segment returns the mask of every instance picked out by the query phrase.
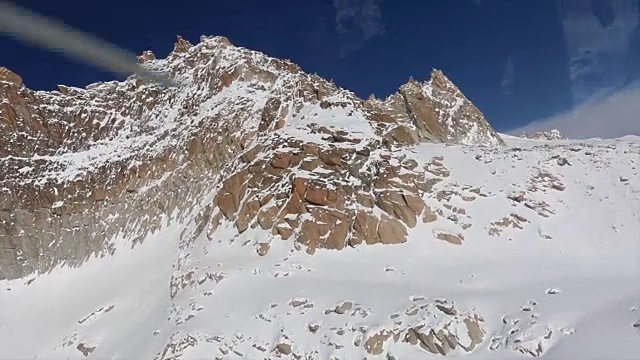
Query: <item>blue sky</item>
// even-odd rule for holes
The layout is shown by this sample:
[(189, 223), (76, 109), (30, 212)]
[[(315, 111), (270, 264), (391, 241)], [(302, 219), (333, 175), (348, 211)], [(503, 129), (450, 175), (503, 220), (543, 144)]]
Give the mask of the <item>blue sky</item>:
[[(315, 72), (365, 97), (373, 93), (381, 98), (393, 92), (411, 77), (426, 80), (432, 68), (442, 69), (484, 113), (497, 130), (504, 131), (572, 109), (583, 99), (600, 91), (613, 91), (635, 78), (634, 47), (630, 30), (621, 36), (616, 26), (636, 30), (637, 5), (620, 9), (621, 0), (299, 0), (228, 0), (206, 1), (186, 0), (168, 3), (154, 1), (112, 0), (105, 2), (20, 0), (20, 4), (37, 12), (60, 19), (72, 26), (87, 31), (136, 53), (150, 49), (162, 58), (170, 51), (178, 34), (196, 43), (201, 35), (226, 35), (234, 44), (262, 51), (273, 56), (292, 59), (308, 72)], [(29, 87), (36, 89), (53, 89), (57, 83), (80, 86), (97, 81), (114, 79), (111, 75), (42, 50), (35, 49), (2, 36), (0, 64), (20, 73)], [(611, 49), (601, 44), (610, 40), (626, 43), (627, 49)], [(584, 31), (582, 18), (594, 20)], [(591, 49), (588, 40), (600, 36)], [(587, 47), (587, 55), (575, 56)], [(595, 57), (588, 51), (605, 54)], [(576, 65), (582, 73), (576, 78)], [(582, 10), (583, 4), (589, 4), (590, 9)], [(573, 15), (574, 22), (564, 21)]]

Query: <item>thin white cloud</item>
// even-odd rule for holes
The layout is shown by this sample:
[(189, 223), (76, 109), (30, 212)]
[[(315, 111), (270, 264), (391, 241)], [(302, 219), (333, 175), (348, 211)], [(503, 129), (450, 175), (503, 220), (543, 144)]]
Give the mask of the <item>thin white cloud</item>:
[(359, 48), (374, 36), (384, 33), (385, 29), (378, 3), (378, 0), (334, 0), (334, 5), (336, 12), (336, 29), (337, 33), (345, 38), (341, 46), (341, 56), (345, 56), (348, 53)]
[(638, 26), (638, 0), (620, 0), (606, 1), (605, 5), (609, 6), (612, 23), (602, 22), (602, 11), (597, 12), (596, 2), (585, 0), (558, 0), (568, 55), (570, 75), (573, 97), (576, 104), (582, 103), (596, 92), (605, 87), (620, 87), (627, 79), (625, 60), (632, 37)]
[(115, 73), (127, 76), (134, 73), (140, 76), (156, 80), (166, 84), (173, 83), (162, 75), (150, 72), (141, 67), (137, 63), (135, 55), (128, 51), (106, 42), (91, 35), (74, 29), (63, 23), (44, 17), (24, 8), (19, 7), (7, 2), (0, 1), (0, 32), (5, 32), (18, 39), (65, 55), (70, 57)]
[(566, 137), (575, 139), (598, 138), (616, 138), (628, 135), (640, 135), (640, 82), (636, 82), (624, 89), (602, 99), (584, 103), (572, 111), (534, 122), (522, 127), (511, 130), (508, 134), (519, 135), (523, 132), (531, 132), (559, 129)]
[(504, 71), (502, 76), (500, 89), (503, 95), (511, 95), (513, 90), (515, 71), (513, 56), (509, 55), (506, 62)]

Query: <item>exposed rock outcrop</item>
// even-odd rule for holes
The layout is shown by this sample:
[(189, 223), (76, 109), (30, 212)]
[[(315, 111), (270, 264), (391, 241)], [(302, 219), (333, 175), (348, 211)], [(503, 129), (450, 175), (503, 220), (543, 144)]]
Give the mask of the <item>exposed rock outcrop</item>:
[(401, 103), (404, 107), (399, 113), (405, 113), (416, 130), (420, 139), (448, 143), (456, 143), (470, 145), (488, 145), (493, 146), (504, 145), (503, 141), (489, 124), (484, 120), (484, 116), (440, 70), (432, 70), (430, 81), (423, 83), (411, 80), (400, 88), (399, 92), (388, 99), (389, 106), (398, 107)]
[(446, 300), (437, 300), (430, 303), (417, 303), (412, 305), (401, 314), (394, 316), (394, 325), (388, 328), (384, 327), (370, 332), (365, 336), (364, 346), (366, 351), (372, 355), (379, 355), (384, 353), (385, 345), (388, 341), (401, 342), (416, 346), (429, 353), (439, 355), (449, 355), (453, 352), (458, 351), (465, 353), (471, 352), (484, 341), (485, 333), (483, 326), (484, 319), (471, 311), (461, 312), (454, 304)]
[(0, 67), (0, 82), (3, 82), (11, 84), (16, 86), (20, 86), (24, 83), (23, 82), (22, 78), (18, 75), (5, 67)]

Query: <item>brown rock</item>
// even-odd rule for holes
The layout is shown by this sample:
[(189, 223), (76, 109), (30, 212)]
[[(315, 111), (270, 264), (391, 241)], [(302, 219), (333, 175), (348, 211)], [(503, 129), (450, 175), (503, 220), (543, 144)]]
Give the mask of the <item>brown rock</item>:
[(322, 152), (317, 155), (319, 155), (319, 159), (324, 163), (330, 166), (341, 166), (342, 164), (342, 160), (341, 158), (344, 154), (338, 151), (327, 152)]
[(395, 219), (389, 217), (385, 215), (382, 215), (380, 222), (378, 226), (377, 234), (380, 243), (385, 244), (397, 244), (406, 242), (407, 230), (405, 226), (399, 221)]
[(374, 122), (388, 123), (387, 124), (395, 123), (395, 120), (392, 115), (388, 113), (375, 112), (371, 114), (371, 120)]
[(240, 234), (247, 230), (251, 221), (255, 218), (258, 213), (260, 209), (260, 204), (257, 199), (253, 199), (253, 200), (245, 202), (239, 212), (235, 223), (237, 229)]
[(483, 329), (481, 328), (480, 324), (480, 320), (476, 317), (474, 318), (466, 318), (464, 321), (468, 331), (468, 334), (472, 342), (467, 351), (472, 351), (475, 347), (483, 342), (485, 333)]
[(430, 223), (436, 221), (438, 218), (437, 214), (427, 205), (425, 205), (425, 208), (422, 219), (424, 223)]
[(345, 247), (346, 234), (349, 228), (348, 216), (340, 211), (323, 208), (312, 208), (309, 212), (313, 220), (305, 220), (301, 225), (297, 241), (302, 244), (306, 245), (313, 252), (316, 248), (321, 247), (329, 249), (339, 250)]
[(318, 149), (317, 145), (308, 143), (305, 143), (301, 145), (301, 149), (305, 152), (314, 155), (318, 155), (319, 152)]
[(404, 193), (403, 196), (404, 200), (407, 205), (412, 211), (414, 214), (419, 215), (424, 211), (425, 207), (426, 206), (424, 202), (420, 197), (413, 195), (408, 194)]
[(335, 203), (338, 199), (338, 195), (336, 191), (314, 186), (313, 187), (309, 186), (304, 196), (305, 201), (314, 205), (319, 205), (323, 206)]
[(226, 180), (224, 181), (222, 189), (217, 198), (217, 205), (227, 219), (232, 219), (233, 215), (238, 211), (241, 199), (244, 195), (246, 187), (246, 178), (249, 173), (245, 170), (244, 170), (234, 174)]
[(143, 64), (156, 59), (156, 58), (155, 54), (151, 51), (149, 50), (145, 50), (141, 55), (137, 56), (137, 60), (139, 64)]
[(458, 245), (462, 245), (462, 244), (464, 240), (464, 236), (461, 234), (456, 235), (448, 233), (442, 232), (440, 232), (436, 234), (436, 238), (440, 239), (441, 240), (446, 241), (452, 244)]
[(307, 213), (307, 207), (304, 201), (301, 196), (297, 192), (293, 192), (287, 204), (285, 209), (287, 214), (302, 214)]
[(296, 177), (293, 181), (292, 185), (293, 192), (297, 193), (301, 198), (304, 197), (307, 190), (309, 180), (304, 178), (298, 177)]
[(5, 67), (0, 66), (0, 82), (4, 81), (15, 85), (19, 86), (23, 85), (23, 81), (21, 77), (17, 74)]
[(398, 125), (386, 134), (385, 137), (391, 139), (395, 142), (406, 145), (417, 144), (420, 140), (418, 134), (413, 130), (403, 125)]
[(344, 248), (346, 244), (345, 244), (351, 224), (348, 218), (344, 217), (345, 218), (336, 218), (332, 228), (327, 238), (325, 245), (326, 248), (340, 250)]
[(91, 347), (84, 344), (84, 343), (80, 343), (75, 347), (86, 357), (88, 357), (96, 348), (95, 346)]
[(382, 210), (400, 220), (401, 220), (411, 228), (415, 227), (417, 223), (416, 218), (416, 214), (410, 205), (407, 204), (406, 199), (408, 198), (414, 208), (420, 208), (419, 200), (414, 197), (408, 196), (404, 196), (401, 192), (393, 191), (383, 191), (377, 194), (376, 205)]
[(365, 241), (368, 244), (372, 244), (380, 242), (378, 235), (378, 225), (380, 221), (378, 218), (371, 214), (363, 211), (359, 211), (355, 217), (353, 225), (354, 234), (353, 235), (352, 246), (360, 244)]
[(335, 307), (334, 312), (335, 310), (335, 313), (342, 315), (353, 308), (354, 303), (349, 301), (345, 301)]
[(173, 52), (177, 54), (180, 53), (184, 53), (188, 51), (193, 45), (188, 41), (186, 40), (181, 36), (177, 36), (177, 40), (174, 46), (174, 48)]
[(263, 149), (263, 147), (259, 145), (256, 145), (242, 154), (240, 158), (243, 162), (248, 163), (249, 163), (255, 160), (257, 156)]
[(200, 139), (196, 137), (197, 138), (192, 138), (190, 142), (189, 143), (187, 151), (190, 159), (193, 160), (199, 155), (203, 153), (204, 148), (202, 143)]
[(285, 343), (280, 343), (278, 344), (277, 344), (274, 350), (279, 355), (283, 355), (287, 356), (291, 354), (292, 352), (292, 348), (291, 344)]
[(291, 228), (288, 224), (284, 223), (279, 223), (273, 228), (275, 231), (274, 235), (278, 235), (284, 240), (288, 240), (293, 235), (294, 229)]
[(281, 169), (285, 169), (289, 167), (289, 158), (284, 156), (281, 156), (271, 161), (271, 166), (275, 168)]
[(257, 216), (258, 223), (263, 230), (267, 230), (272, 228), (276, 219), (277, 213), (278, 215), (279, 210), (276, 206), (272, 206), (267, 209), (260, 210)]
[(321, 162), (317, 159), (311, 159), (313, 160), (306, 161), (306, 160), (301, 163), (300, 166), (303, 170), (309, 171), (311, 172), (313, 171), (320, 166)]
[(384, 350), (384, 346), (386, 342), (392, 335), (392, 333), (386, 330), (381, 330), (381, 331), (370, 336), (366, 339), (364, 343), (364, 347), (367, 353), (371, 355), (378, 355), (382, 354)]
[(375, 199), (372, 195), (359, 192), (357, 193), (356, 194), (356, 199), (357, 203), (364, 207), (372, 209), (375, 205)]

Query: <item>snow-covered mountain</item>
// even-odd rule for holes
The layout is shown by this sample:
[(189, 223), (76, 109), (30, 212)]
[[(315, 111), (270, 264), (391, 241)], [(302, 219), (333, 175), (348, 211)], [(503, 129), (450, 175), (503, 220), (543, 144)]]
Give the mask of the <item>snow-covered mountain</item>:
[(306, 74), (293, 63), (234, 46), (225, 37), (203, 37), (196, 46), (179, 37), (173, 52), (161, 61), (147, 51), (138, 60), (151, 69), (169, 73), (181, 85), (167, 89), (132, 77), (123, 82), (96, 84), (84, 89), (61, 87), (59, 92), (35, 92), (26, 88), (19, 76), (4, 68), (0, 72), (0, 278), (0, 358), (298, 359), (404, 359), (463, 356), (470, 359), (527, 357), (632, 359), (640, 342), (640, 212), (639, 137), (602, 141), (532, 140), (496, 134), (482, 114), (443, 73), (433, 70), (429, 82), (410, 81), (389, 98), (364, 100), (315, 75)]
[(519, 136), (524, 139), (545, 140), (567, 140), (567, 137), (563, 136), (565, 135), (557, 129), (553, 129), (546, 131), (538, 131), (532, 134), (524, 132)]

